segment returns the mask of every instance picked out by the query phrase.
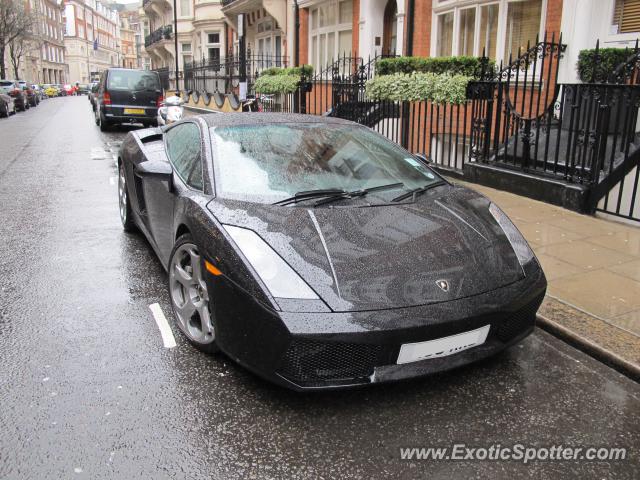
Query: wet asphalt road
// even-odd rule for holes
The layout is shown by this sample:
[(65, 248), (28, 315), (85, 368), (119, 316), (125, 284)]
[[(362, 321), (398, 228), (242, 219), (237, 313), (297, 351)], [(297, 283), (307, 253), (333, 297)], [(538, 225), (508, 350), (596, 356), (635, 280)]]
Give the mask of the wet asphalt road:
[[(267, 384), (220, 356), (207, 356), (191, 348), (174, 328), (178, 347), (166, 350), (148, 306), (158, 301), (166, 314), (170, 311), (163, 269), (142, 236), (123, 234), (118, 217), (114, 155), (127, 129), (101, 134), (94, 124), (87, 97), (50, 99), (35, 108), (0, 123), (0, 479), (115, 478), (119, 479), (352, 478), (610, 478), (638, 478), (640, 469), (640, 386), (539, 330), (518, 347), (484, 363), (422, 380), (358, 390), (317, 394), (295, 394)], [(629, 448), (628, 460), (604, 462), (539, 462), (530, 463), (483, 461), (401, 461), (399, 447), (450, 446), (455, 443), (489, 447), (492, 443), (529, 445), (620, 446)]]

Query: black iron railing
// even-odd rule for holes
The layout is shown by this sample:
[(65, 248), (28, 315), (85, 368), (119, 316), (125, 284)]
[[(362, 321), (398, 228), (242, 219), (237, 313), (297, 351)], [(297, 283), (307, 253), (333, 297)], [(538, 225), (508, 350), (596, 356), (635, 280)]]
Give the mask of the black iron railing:
[(159, 28), (154, 31), (150, 34), (145, 37), (145, 47), (149, 47), (149, 46), (162, 40), (167, 40), (172, 38), (173, 30), (173, 25), (166, 25)]
[[(320, 69), (310, 78), (302, 78), (298, 90), (292, 94), (260, 95), (264, 110), (327, 115), (348, 119), (369, 127), (413, 152), (427, 156), (436, 168), (460, 175), (488, 165), (491, 172), (525, 172), (528, 178), (549, 179), (580, 189), (585, 200), (580, 207), (583, 211), (600, 210), (640, 221), (640, 205), (636, 206), (638, 185), (640, 181), (640, 143), (638, 115), (640, 104), (640, 48), (630, 50), (626, 61), (605, 76), (599, 76), (590, 83), (561, 83), (558, 76), (565, 46), (560, 38), (545, 36), (542, 41), (537, 41), (495, 70), (489, 67), (489, 59), (482, 58), (480, 64), (486, 66), (468, 86), (467, 100), (457, 104), (422, 101), (373, 101), (366, 96), (366, 82), (374, 76), (377, 58), (365, 60), (361, 58), (344, 56)], [(240, 78), (240, 59), (231, 54), (224, 58), (205, 60), (185, 66), (185, 89), (203, 92), (237, 92)], [(253, 93), (252, 83), (264, 68), (287, 65), (283, 58), (247, 55), (246, 66), (249, 93)], [(600, 57), (596, 46), (596, 61)]]
[[(185, 90), (192, 90), (201, 93), (206, 92), (210, 94), (217, 92), (226, 93), (237, 91), (241, 78), (241, 58), (237, 55), (230, 52), (226, 57), (213, 56), (185, 64), (184, 69), (184, 80)], [(252, 92), (252, 86), (261, 71), (273, 67), (286, 67), (288, 63), (286, 57), (273, 55), (252, 54), (249, 50), (244, 62), (248, 92)]]

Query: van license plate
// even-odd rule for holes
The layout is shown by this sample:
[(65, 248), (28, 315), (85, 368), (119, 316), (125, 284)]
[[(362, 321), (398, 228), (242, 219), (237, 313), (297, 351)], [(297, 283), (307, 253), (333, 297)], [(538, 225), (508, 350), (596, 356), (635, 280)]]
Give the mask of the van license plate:
[(454, 335), (428, 341), (422, 342), (402, 344), (396, 364), (404, 364), (429, 359), (448, 356), (485, 343), (491, 325), (487, 325), (477, 329)]
[(144, 115), (145, 111), (144, 109), (139, 109), (125, 108), (124, 110), (124, 114), (133, 114)]

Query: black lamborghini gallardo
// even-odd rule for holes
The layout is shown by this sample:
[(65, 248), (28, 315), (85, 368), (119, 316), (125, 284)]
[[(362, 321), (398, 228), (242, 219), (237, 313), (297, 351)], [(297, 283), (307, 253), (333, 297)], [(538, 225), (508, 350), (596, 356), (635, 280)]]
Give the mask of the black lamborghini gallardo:
[(472, 190), (451, 184), (435, 172), (424, 158), (416, 156), (365, 127), (340, 119), (286, 114), (247, 113), (194, 116), (164, 129), (148, 129), (129, 132), (119, 154), (119, 205), (123, 228), (142, 230), (168, 272), (168, 284), (176, 324), (192, 344), (208, 353), (219, 350), (261, 376), (293, 389), (333, 388), (396, 380), (449, 369), (487, 357), (523, 339), (533, 330), (536, 312), (546, 291), (546, 279), (535, 256), (518, 230), (496, 204)]

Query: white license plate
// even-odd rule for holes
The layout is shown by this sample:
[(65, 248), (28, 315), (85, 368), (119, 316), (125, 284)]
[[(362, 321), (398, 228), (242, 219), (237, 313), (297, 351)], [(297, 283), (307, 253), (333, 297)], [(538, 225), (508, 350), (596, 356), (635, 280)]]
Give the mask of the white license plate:
[(428, 341), (422, 342), (402, 344), (396, 364), (402, 364), (414, 362), (422, 360), (448, 356), (485, 343), (491, 325), (486, 325), (480, 328), (454, 335)]

